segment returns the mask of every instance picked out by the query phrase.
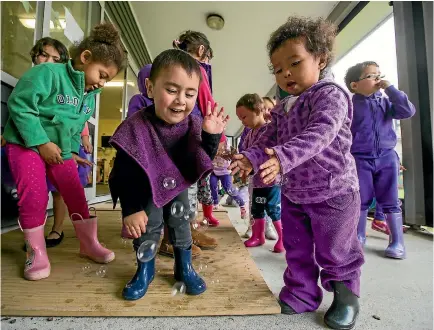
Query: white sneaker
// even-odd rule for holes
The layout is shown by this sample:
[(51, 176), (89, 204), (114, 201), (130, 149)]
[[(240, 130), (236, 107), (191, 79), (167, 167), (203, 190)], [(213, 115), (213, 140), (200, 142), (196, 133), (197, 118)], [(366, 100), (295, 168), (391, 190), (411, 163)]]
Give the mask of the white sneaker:
[(252, 227), (250, 224), (248, 228), (247, 229), (247, 230), (243, 236), (242, 234), (242, 238), (251, 238), (252, 232)]
[(269, 240), (277, 240), (277, 234), (272, 223), (272, 221), (266, 221), (265, 237)]

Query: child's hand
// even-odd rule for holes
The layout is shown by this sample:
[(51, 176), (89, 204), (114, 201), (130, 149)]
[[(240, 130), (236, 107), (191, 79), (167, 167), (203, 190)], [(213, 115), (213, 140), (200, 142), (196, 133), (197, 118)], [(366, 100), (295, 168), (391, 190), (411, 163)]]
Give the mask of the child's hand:
[(73, 153), (72, 156), (77, 165), (88, 166), (92, 167), (94, 164), (88, 160), (81, 157), (76, 154)]
[(61, 150), (55, 143), (49, 142), (44, 144), (37, 146), (39, 153), (46, 163), (50, 164), (51, 165), (59, 164), (63, 164), (63, 160), (61, 156)]
[(123, 222), (129, 234), (135, 238), (139, 238), (142, 234), (142, 233), (146, 233), (146, 226), (148, 221), (148, 217), (144, 211), (140, 211), (128, 216), (123, 219)]
[(279, 174), (281, 169), (279, 160), (277, 158), (273, 149), (265, 148), (265, 153), (271, 156), (269, 160), (264, 163), (259, 167), (262, 171), (260, 175), (263, 180), (264, 184), (269, 184), (273, 182), (278, 174)]
[(253, 169), (253, 167), (249, 159), (242, 154), (237, 154), (232, 157), (232, 161), (231, 165), (227, 169), (232, 170), (231, 175), (233, 175), (239, 172), (240, 177), (245, 179), (248, 175)]
[(89, 136), (83, 136), (82, 139), (82, 144), (84, 149), (87, 154), (91, 154), (93, 150), (93, 147), (91, 143), (90, 144)]
[(204, 131), (210, 134), (218, 134), (222, 133), (226, 126), (230, 116), (225, 115), (223, 106), (218, 112), (218, 104), (216, 103), (214, 108), (215, 109), (211, 110), (211, 104), (212, 103), (208, 102), (207, 110), (207, 114), (204, 118), (202, 127)]
[(377, 86), (382, 89), (385, 89), (389, 87), (390, 85), (391, 87), (391, 83), (389, 81), (385, 80), (381, 80), (381, 81), (377, 83)]

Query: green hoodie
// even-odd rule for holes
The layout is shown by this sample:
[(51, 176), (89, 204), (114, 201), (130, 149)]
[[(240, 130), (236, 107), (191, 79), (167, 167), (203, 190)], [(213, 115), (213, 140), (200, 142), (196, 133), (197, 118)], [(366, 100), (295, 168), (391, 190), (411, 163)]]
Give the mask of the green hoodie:
[(8, 107), (10, 116), (5, 126), (4, 137), (7, 143), (18, 144), (37, 151), (37, 146), (50, 142), (56, 143), (62, 151), (61, 155), (64, 160), (71, 159), (73, 153), (78, 153), (81, 139), (81, 134), (85, 123), (91, 116), (95, 109), (95, 95), (100, 92), (100, 88), (88, 93), (84, 92), (85, 84), (84, 73), (73, 69), (71, 61), (65, 64), (45, 63), (35, 66), (26, 72), (18, 82), (8, 100)]

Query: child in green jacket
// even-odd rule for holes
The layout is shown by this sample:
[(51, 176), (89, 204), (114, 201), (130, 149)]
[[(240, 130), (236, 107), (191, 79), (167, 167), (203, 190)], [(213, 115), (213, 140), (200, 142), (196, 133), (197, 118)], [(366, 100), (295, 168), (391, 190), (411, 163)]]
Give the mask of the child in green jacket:
[(108, 80), (113, 79), (124, 64), (125, 55), (121, 46), (119, 33), (113, 25), (105, 23), (97, 26), (92, 30), (90, 35), (70, 50), (71, 60), (65, 64), (44, 63), (36, 66), (26, 72), (18, 82), (8, 100), (9, 118), (4, 129), (4, 137), (7, 142), (6, 149), (11, 170), (17, 185), (19, 200), (19, 221), (27, 246), (27, 258), (24, 270), (24, 277), (29, 280), (37, 280), (48, 277), (51, 269), (46, 250), (44, 235), (44, 226), (46, 218), (46, 209), (48, 202), (47, 177), (61, 194), (66, 204), (78, 238), (80, 242), (80, 254), (100, 263), (110, 263), (115, 257), (113, 252), (101, 246), (97, 237), (97, 218), (90, 216), (83, 187), (80, 182), (75, 161), (79, 150), (81, 133), (86, 122), (91, 116), (95, 108), (95, 96)]

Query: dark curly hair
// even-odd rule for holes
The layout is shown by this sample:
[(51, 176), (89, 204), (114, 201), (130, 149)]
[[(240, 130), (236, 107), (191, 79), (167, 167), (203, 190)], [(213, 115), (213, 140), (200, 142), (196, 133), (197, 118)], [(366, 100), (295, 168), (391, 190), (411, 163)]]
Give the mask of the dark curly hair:
[(301, 38), (304, 42), (307, 51), (316, 57), (322, 57), (327, 64), (321, 72), (320, 78), (324, 77), (327, 68), (332, 61), (334, 56), (333, 51), (334, 41), (337, 34), (337, 26), (334, 24), (322, 18), (318, 18), (314, 19), (305, 17), (291, 16), (286, 22), (270, 35), (270, 38), (267, 44), (267, 48), (270, 59), (274, 52), (284, 44), (287, 40), (292, 39)]
[(120, 71), (125, 65), (126, 54), (122, 47), (120, 39), (120, 34), (114, 25), (110, 23), (103, 23), (94, 27), (88, 37), (70, 47), (70, 52), (72, 60), (77, 60), (83, 51), (88, 50), (92, 53), (92, 60), (107, 65), (115, 65)]
[(346, 85), (348, 89), (349, 90), (353, 93), (354, 93), (353, 89), (351, 87), (351, 83), (359, 81), (362, 74), (365, 68), (372, 65), (378, 67), (380, 66), (375, 62), (373, 61), (364, 61), (366, 62), (359, 63), (349, 68), (346, 73), (344, 79)]
[(254, 93), (252, 94), (246, 94), (241, 97), (238, 101), (236, 105), (236, 108), (243, 106), (250, 110), (251, 110), (257, 113), (262, 112), (265, 108), (264, 101), (258, 94)]
[(189, 53), (195, 53), (199, 48), (202, 44), (205, 47), (204, 52), (200, 60), (204, 60), (207, 57), (212, 60), (213, 56), (213, 51), (210, 45), (210, 43), (206, 35), (200, 32), (188, 30), (180, 35), (177, 39), (173, 41), (172, 46), (177, 49), (180, 49)]
[(185, 70), (190, 77), (195, 73), (199, 78), (200, 82), (202, 78), (200, 67), (196, 60), (186, 52), (178, 49), (169, 49), (161, 53), (154, 59), (150, 73), (150, 79), (154, 84), (160, 72), (164, 69), (175, 66), (179, 66)]
[(56, 49), (60, 56), (60, 61), (57, 63), (65, 63), (69, 60), (69, 56), (68, 51), (65, 45), (61, 42), (55, 39), (49, 37), (45, 37), (40, 39), (39, 39), (36, 43), (32, 48), (30, 52), (30, 54), (33, 64), (36, 64), (36, 58), (44, 52), (44, 47), (47, 46), (51, 46)]

